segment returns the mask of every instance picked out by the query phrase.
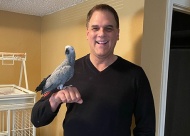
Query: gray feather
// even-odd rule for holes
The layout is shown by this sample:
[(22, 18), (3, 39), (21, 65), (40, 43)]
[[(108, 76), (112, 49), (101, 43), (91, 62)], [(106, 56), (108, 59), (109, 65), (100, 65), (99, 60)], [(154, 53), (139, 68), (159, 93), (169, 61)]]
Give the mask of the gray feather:
[(63, 89), (65, 83), (71, 79), (74, 74), (74, 70), (75, 56), (75, 51), (73, 47), (71, 46), (66, 46), (65, 49), (65, 53), (66, 57), (64, 61), (57, 67), (47, 79), (45, 84), (42, 90), (42, 94), (46, 93), (47, 92), (51, 91), (57, 88), (59, 90)]

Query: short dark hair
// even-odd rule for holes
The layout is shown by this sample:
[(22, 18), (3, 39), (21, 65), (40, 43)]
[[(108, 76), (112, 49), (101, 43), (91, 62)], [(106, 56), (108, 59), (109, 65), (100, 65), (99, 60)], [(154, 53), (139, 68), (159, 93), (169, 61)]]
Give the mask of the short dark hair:
[(116, 27), (119, 28), (119, 18), (117, 13), (115, 9), (112, 7), (106, 4), (99, 4), (95, 6), (88, 12), (86, 22), (86, 27), (88, 27), (88, 25), (93, 13), (96, 11), (100, 10), (101, 11), (108, 11), (112, 13), (115, 19), (116, 23)]

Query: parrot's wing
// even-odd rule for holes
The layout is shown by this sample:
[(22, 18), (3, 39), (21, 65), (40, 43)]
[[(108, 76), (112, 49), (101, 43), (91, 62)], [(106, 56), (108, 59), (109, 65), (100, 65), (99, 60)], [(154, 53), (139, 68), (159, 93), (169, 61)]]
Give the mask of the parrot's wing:
[(68, 65), (68, 60), (66, 58), (56, 69), (52, 72), (52, 74), (57, 72), (55, 71), (58, 71), (63, 67)]
[(50, 91), (56, 88), (61, 84), (63, 84), (64, 85), (66, 81), (68, 81), (69, 78), (72, 77), (72, 76), (74, 72), (75, 71), (71, 69), (74, 69), (70, 66), (63, 66), (65, 67), (61, 67), (59, 70), (55, 71), (54, 72), (47, 80), (45, 86), (43, 94), (44, 93), (47, 91)]

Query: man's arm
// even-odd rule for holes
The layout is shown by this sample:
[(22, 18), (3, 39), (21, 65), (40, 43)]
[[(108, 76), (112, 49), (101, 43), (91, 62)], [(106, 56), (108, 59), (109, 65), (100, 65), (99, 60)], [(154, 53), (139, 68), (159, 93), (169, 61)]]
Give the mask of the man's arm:
[(135, 118), (135, 122), (136, 126), (134, 130), (134, 136), (155, 136), (155, 128), (156, 124), (155, 115), (155, 110), (153, 97), (150, 85), (148, 80), (144, 72), (145, 71), (141, 72), (139, 73), (141, 73), (137, 81), (137, 96), (135, 109), (134, 114)]
[[(59, 108), (57, 108), (58, 109), (54, 112), (52, 111), (51, 106), (49, 101), (51, 94), (47, 95), (49, 96), (44, 97), (44, 96), (36, 103), (35, 104), (33, 108), (32, 109), (31, 117), (31, 121), (35, 127), (39, 127), (44, 126), (52, 122), (55, 117), (57, 114), (59, 110)], [(59, 107), (62, 105), (60, 103)]]
[(57, 114), (60, 108), (62, 103), (77, 103), (82, 104), (83, 101), (82, 100), (79, 92), (76, 87), (67, 86), (64, 90), (61, 90), (57, 92), (53, 93), (53, 92), (48, 94), (47, 96), (41, 98), (34, 106), (32, 110), (31, 120), (33, 124), (35, 127), (39, 127), (44, 126), (52, 122), (55, 117)]

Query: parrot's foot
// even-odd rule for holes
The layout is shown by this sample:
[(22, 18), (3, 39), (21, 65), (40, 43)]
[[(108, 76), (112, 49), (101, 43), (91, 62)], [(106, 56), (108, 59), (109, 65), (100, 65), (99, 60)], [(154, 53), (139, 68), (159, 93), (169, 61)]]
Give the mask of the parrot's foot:
[(67, 88), (68, 87), (70, 87), (74, 85), (64, 86), (64, 88), (62, 84), (58, 86), (57, 89), (59, 90), (63, 90)]
[(63, 84), (60, 84), (57, 88), (58, 90), (62, 90), (63, 88)]

